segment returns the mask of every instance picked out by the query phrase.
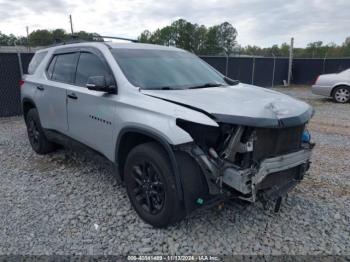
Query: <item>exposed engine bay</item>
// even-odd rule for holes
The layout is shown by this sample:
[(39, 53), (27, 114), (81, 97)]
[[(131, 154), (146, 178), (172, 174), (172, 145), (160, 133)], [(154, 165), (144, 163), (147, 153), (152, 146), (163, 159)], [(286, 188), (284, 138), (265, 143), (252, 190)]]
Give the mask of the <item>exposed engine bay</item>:
[(209, 193), (213, 195), (224, 195), (239, 198), (251, 202), (267, 197), (274, 199), (278, 199), (285, 194), (303, 179), (304, 175), (309, 168), (311, 153), (314, 144), (310, 142), (310, 137), (305, 124), (296, 126), (276, 128), (260, 128), (220, 123), (218, 127), (207, 126), (183, 120), (178, 118), (177, 125), (188, 132), (193, 139), (195, 143), (184, 144), (180, 146), (179, 150), (185, 151), (193, 157), (200, 166), (208, 185)]

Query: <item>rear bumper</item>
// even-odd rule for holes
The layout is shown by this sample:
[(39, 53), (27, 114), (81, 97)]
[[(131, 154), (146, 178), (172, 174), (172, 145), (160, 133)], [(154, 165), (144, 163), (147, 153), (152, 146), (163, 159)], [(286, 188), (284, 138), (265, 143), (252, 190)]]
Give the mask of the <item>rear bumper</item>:
[(311, 89), (313, 94), (325, 96), (330, 97), (331, 95), (332, 88), (333, 87), (329, 86), (313, 85)]
[(247, 197), (240, 197), (251, 202), (256, 202), (258, 191), (269, 191), (282, 195), (295, 186), (303, 177), (304, 173), (308, 170), (311, 156), (311, 149), (302, 149), (302, 150), (288, 154), (266, 159), (260, 163), (259, 167), (252, 169), (246, 169), (240, 170), (233, 167), (228, 167), (224, 170), (223, 177), (223, 183), (246, 196)]

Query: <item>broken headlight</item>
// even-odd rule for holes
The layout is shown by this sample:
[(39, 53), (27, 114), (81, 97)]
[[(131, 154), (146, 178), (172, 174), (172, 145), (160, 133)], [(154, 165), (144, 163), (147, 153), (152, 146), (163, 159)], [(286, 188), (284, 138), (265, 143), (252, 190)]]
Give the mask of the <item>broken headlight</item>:
[(181, 119), (177, 119), (176, 124), (190, 135), (196, 144), (202, 147), (207, 149), (211, 147), (212, 147), (216, 148), (220, 135), (220, 129), (219, 127), (204, 125)]

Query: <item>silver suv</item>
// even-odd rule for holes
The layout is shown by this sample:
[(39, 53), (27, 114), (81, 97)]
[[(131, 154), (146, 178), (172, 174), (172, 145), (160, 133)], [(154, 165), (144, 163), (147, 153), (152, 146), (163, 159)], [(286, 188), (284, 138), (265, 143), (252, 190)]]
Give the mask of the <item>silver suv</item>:
[(37, 52), (31, 61), (28, 71), (22, 82), (21, 100), (30, 143), (35, 152), (42, 155), (51, 152), (58, 146), (83, 145), (98, 152), (116, 165), (116, 177), (125, 184), (131, 203), (141, 218), (156, 227), (163, 227), (178, 221), (196, 208), (209, 206), (234, 198), (252, 202), (269, 199), (275, 200), (277, 208), (283, 196), (301, 180), (309, 167), (312, 145), (306, 126), (313, 113), (313, 109), (305, 103), (271, 90), (240, 83), (224, 76), (193, 54), (177, 48), (135, 43), (92, 43), (86, 42), (54, 46)]

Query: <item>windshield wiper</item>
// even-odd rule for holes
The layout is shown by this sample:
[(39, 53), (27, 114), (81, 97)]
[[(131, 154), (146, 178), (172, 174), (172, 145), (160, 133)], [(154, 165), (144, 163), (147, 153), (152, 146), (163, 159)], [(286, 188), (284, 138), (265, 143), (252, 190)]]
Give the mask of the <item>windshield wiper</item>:
[(217, 87), (225, 85), (221, 83), (207, 83), (200, 85), (196, 86), (192, 86), (188, 88), (190, 89), (193, 89), (204, 88)]
[(146, 88), (143, 89), (147, 90), (174, 90), (176, 89), (169, 86), (161, 86), (160, 87), (156, 87)]

